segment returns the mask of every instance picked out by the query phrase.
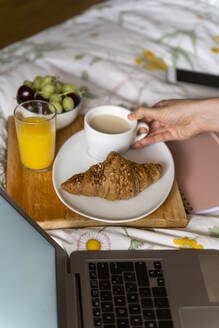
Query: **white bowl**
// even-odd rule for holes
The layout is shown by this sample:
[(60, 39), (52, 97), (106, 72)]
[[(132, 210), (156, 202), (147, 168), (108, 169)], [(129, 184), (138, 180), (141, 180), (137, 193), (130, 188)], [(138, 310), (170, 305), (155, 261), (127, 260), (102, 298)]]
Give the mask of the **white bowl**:
[(80, 101), (78, 105), (73, 109), (69, 111), (63, 112), (61, 114), (57, 114), (56, 119), (56, 129), (59, 130), (67, 126), (73, 122), (77, 117), (80, 111), (82, 103), (82, 97), (80, 97)]

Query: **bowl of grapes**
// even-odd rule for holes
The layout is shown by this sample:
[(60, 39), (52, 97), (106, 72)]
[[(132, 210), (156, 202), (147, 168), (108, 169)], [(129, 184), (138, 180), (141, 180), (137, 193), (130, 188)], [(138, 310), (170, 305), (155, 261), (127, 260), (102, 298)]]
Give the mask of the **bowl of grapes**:
[(17, 89), (16, 99), (18, 104), (30, 100), (43, 100), (49, 102), (50, 106), (49, 107), (51, 111), (54, 111), (54, 106), (57, 113), (56, 129), (59, 130), (67, 126), (73, 122), (77, 117), (79, 113), (81, 107), (82, 101), (82, 93), (75, 84), (71, 83), (64, 83), (62, 82), (54, 76), (47, 75), (45, 76), (36, 76), (33, 81), (25, 80), (21, 86)]

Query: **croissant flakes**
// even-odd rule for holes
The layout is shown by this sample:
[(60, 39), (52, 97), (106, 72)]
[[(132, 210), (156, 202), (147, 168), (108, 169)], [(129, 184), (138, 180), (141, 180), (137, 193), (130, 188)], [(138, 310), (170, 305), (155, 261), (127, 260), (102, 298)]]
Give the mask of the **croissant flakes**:
[(116, 152), (111, 152), (103, 162), (92, 166), (85, 172), (74, 175), (68, 180), (61, 184), (61, 188), (72, 194), (90, 196), (98, 196), (112, 201), (115, 200), (126, 200), (135, 196), (160, 178), (162, 169), (161, 165), (149, 163), (141, 164), (126, 159)]

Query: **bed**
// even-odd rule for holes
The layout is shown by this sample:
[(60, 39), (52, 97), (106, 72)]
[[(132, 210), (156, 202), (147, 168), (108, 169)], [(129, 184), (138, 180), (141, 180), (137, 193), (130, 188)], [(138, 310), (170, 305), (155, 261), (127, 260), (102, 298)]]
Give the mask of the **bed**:
[[(0, 51), (0, 184), (4, 189), (6, 185), (7, 117), (12, 114), (16, 101), (15, 97), (17, 88), (27, 79), (32, 80), (37, 75), (55, 75), (66, 81), (74, 81), (77, 85), (86, 87), (87, 91), (83, 107), (83, 113), (98, 105), (107, 104), (122, 105), (130, 109), (146, 104), (151, 105), (162, 99), (177, 98), (190, 98), (213, 97), (218, 96), (218, 90), (192, 85), (179, 84), (171, 85), (166, 82), (166, 71), (168, 66), (172, 66), (219, 74), (219, 25), (218, 21), (219, 9), (217, 1), (205, 0), (183, 0), (178, 1), (170, 0), (112, 0), (94, 6), (79, 16), (73, 17), (60, 24), (45, 30), (33, 36), (12, 44)], [(138, 229), (122, 227), (98, 227), (79, 229), (65, 229), (47, 231), (69, 254), (76, 250), (139, 249), (210, 248), (219, 249), (219, 214), (210, 215), (190, 215), (187, 227), (179, 229)]]

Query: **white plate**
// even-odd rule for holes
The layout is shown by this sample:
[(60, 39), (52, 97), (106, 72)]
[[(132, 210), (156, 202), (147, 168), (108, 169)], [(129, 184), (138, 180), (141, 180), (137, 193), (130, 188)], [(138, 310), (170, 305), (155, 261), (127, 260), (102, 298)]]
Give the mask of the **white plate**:
[(117, 223), (134, 221), (150, 214), (158, 208), (166, 199), (171, 189), (174, 179), (174, 162), (171, 154), (167, 146), (163, 143), (157, 143), (138, 150), (130, 150), (122, 156), (128, 159), (141, 163), (149, 162), (160, 163), (163, 168), (162, 176), (158, 181), (151, 185), (135, 197), (128, 200), (109, 201), (98, 197), (92, 197), (73, 195), (65, 191), (60, 188), (61, 183), (68, 179), (73, 175), (87, 170), (92, 165), (98, 163), (88, 155), (86, 149), (84, 130), (75, 134), (67, 140), (58, 153), (55, 159), (53, 167), (53, 184), (56, 192), (61, 201), (70, 209), (75, 212), (94, 220), (113, 223)]

